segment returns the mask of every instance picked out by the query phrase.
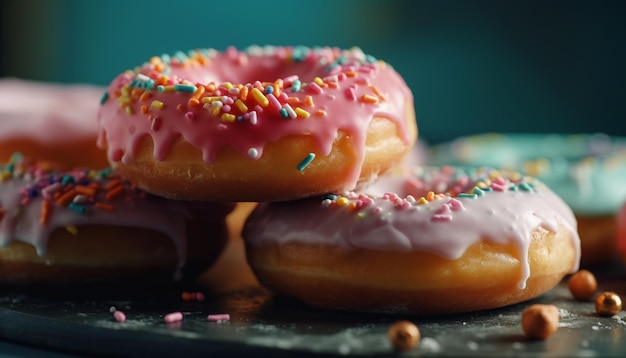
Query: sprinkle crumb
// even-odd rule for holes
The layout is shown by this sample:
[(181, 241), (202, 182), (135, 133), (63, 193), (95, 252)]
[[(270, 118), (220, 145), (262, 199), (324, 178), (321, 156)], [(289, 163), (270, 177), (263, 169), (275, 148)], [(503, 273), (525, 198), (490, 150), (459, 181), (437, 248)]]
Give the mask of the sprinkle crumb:
[(211, 322), (222, 322), (229, 321), (230, 319), (230, 315), (227, 313), (223, 314), (210, 314), (207, 316), (207, 320)]
[(126, 316), (122, 311), (116, 310), (113, 313), (113, 315), (116, 321), (120, 323), (121, 323), (125, 322), (126, 318)]
[(164, 317), (164, 321), (167, 323), (173, 323), (177, 322), (182, 321), (183, 317), (183, 316), (182, 312), (171, 312), (173, 313), (166, 314)]

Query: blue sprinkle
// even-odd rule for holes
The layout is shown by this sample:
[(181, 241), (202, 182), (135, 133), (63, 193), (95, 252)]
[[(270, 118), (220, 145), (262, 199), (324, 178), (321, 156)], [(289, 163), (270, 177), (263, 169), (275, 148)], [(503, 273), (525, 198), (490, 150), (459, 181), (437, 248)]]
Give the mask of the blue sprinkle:
[(73, 211), (81, 214), (85, 214), (87, 210), (85, 206), (75, 203), (70, 203), (68, 207), (69, 209)]
[(476, 187), (473, 188), (473, 193), (479, 196), (481, 196), (485, 194), (485, 191), (480, 188), (476, 186)]
[(266, 94), (272, 94), (274, 92), (274, 88), (271, 86), (266, 86), (265, 91)]
[(533, 190), (532, 186), (528, 183), (524, 182), (522, 182), (518, 184), (519, 187), (522, 191), (529, 192)]
[(299, 171), (303, 171), (315, 158), (315, 154), (313, 153), (309, 153), (305, 159), (301, 162), (298, 164), (297, 169)]
[(185, 61), (187, 59), (187, 55), (183, 52), (181, 51), (177, 51), (174, 55), (181, 63)]
[(65, 176), (64, 174), (60, 181), (63, 185), (73, 184), (75, 183), (75, 179), (73, 176), (69, 175), (66, 174)]
[(163, 92), (164, 90), (164, 86), (162, 85), (158, 85), (157, 87), (157, 91), (159, 92)]
[(161, 57), (162, 62), (166, 64), (170, 64), (171, 60), (171, 57), (167, 54), (163, 54)]
[(518, 191), (518, 187), (515, 185), (511, 185), (509, 188), (510, 191), (516, 191), (514, 192)]
[(285, 108), (281, 108), (279, 111), (280, 116), (286, 119), (286, 118), (290, 118), (289, 117), (287, 110)]
[(197, 87), (193, 85), (181, 84), (176, 84), (175, 86), (174, 84), (174, 89), (178, 92), (190, 93), (194, 93), (197, 89)]
[(145, 82), (145, 88), (151, 90), (154, 88), (155, 83), (153, 79), (150, 79)]
[(368, 55), (367, 54), (365, 58), (366, 62), (373, 63), (377, 62), (377, 60), (374, 56)]
[(479, 196), (477, 194), (467, 193), (461, 193), (457, 195), (457, 198), (468, 198), (475, 199)]
[(491, 191), (492, 191), (492, 188), (490, 187), (484, 187), (486, 188), (482, 188), (480, 189), (486, 192)]
[(38, 196), (38, 192), (36, 188), (32, 188), (28, 191), (28, 195), (30, 198), (34, 198)]
[(301, 81), (297, 79), (292, 83), (292, 92), (299, 92), (301, 88)]
[(241, 123), (242, 122), (244, 122), (244, 117), (242, 116), (238, 116), (237, 119), (237, 121)]
[(108, 92), (104, 92), (100, 100), (100, 105), (102, 105), (108, 100), (109, 96)]
[(337, 199), (339, 197), (336, 195), (332, 194), (328, 194), (326, 197), (326, 199), (332, 200), (333, 201)]

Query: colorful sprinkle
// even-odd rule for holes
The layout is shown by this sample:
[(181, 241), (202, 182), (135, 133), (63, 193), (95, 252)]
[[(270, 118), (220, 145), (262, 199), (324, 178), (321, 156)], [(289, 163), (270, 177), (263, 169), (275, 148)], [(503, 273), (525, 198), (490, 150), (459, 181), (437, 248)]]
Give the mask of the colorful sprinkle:
[(298, 164), (297, 169), (297, 170), (301, 172), (302, 171), (308, 166), (309, 166), (316, 156), (315, 153), (310, 153)]

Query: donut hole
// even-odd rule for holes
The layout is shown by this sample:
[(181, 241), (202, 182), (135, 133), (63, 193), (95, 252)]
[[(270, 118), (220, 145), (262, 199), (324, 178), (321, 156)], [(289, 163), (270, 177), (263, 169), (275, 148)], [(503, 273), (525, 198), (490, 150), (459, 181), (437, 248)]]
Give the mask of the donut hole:
[(257, 81), (272, 83), (279, 79), (283, 80), (296, 77), (301, 81), (306, 83), (313, 81), (315, 77), (323, 77), (327, 75), (326, 66), (305, 61), (297, 62), (284, 60), (280, 61), (264, 57), (246, 57), (246, 60), (216, 60), (212, 61), (210, 66), (184, 67), (173, 66), (171, 73), (173, 77), (177, 76), (188, 80), (192, 82), (205, 84), (211, 82), (220, 83), (229, 82), (233, 84), (251, 84)]

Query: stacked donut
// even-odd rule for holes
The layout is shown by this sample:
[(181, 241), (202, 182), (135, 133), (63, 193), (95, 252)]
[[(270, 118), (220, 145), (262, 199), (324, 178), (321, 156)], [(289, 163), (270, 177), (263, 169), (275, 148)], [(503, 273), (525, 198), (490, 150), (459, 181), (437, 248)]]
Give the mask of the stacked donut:
[(106, 152), (115, 172), (151, 194), (182, 201), (258, 202), (242, 228), (248, 262), (261, 283), (272, 290), (320, 307), (365, 311), (417, 312), (426, 314), (462, 312), (499, 307), (536, 297), (557, 284), (566, 274), (578, 269), (580, 244), (576, 230), (576, 220), (568, 206), (543, 183), (515, 172), (490, 169), (464, 170), (448, 167), (421, 167), (404, 159), (412, 152), (415, 157), (417, 132), (412, 94), (401, 76), (388, 64), (357, 49), (257, 46), (240, 51), (232, 47), (223, 52), (203, 49), (158, 56), (114, 79), (105, 93), (98, 116), (99, 144)]
[(558, 194), (572, 209), (577, 219), (582, 251), (581, 264), (586, 267), (608, 263), (617, 258), (616, 225), (616, 216), (622, 204), (626, 202), (626, 188), (623, 184), (626, 179), (626, 138), (597, 133), (593, 134), (522, 134), (486, 133), (465, 137), (461, 137), (432, 147), (430, 151), (430, 163), (437, 165), (445, 164), (472, 167), (487, 165), (507, 168), (521, 171), (542, 181)]
[(216, 260), (226, 241), (225, 217), (233, 206), (225, 203), (175, 201), (151, 195), (139, 189), (109, 168), (105, 153), (96, 147), (97, 131), (96, 119), (102, 88), (82, 85), (58, 85), (4, 78), (0, 83), (0, 174), (0, 282), (17, 284), (55, 284), (73, 282), (115, 282), (137, 280), (148, 282), (194, 277)]

